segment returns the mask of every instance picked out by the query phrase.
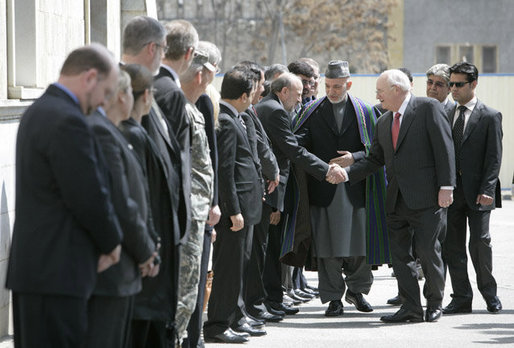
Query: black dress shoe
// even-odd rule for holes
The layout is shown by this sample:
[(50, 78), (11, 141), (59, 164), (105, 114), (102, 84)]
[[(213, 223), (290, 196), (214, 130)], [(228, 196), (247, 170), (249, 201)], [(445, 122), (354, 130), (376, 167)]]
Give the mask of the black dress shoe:
[(266, 310), (267, 308), (268, 312), (274, 315), (283, 316), (281, 317), (285, 316), (286, 313), (283, 311), (282, 310), (273, 308), (266, 305)]
[(371, 312), (374, 310), (373, 309), (370, 304), (366, 301), (361, 293), (354, 293), (348, 290), (347, 290), (345, 298), (346, 303), (354, 304), (357, 310), (363, 312)]
[(411, 310), (401, 307), (395, 314), (381, 317), (380, 320), (387, 323), (391, 323), (412, 322), (422, 322), (423, 320), (423, 314), (421, 313), (417, 313)]
[(266, 331), (263, 329), (250, 326), (248, 323), (244, 323), (244, 324), (232, 329), (234, 331), (237, 333), (247, 333), (251, 336), (261, 336), (266, 335)]
[(315, 298), (315, 295), (313, 295), (309, 293), (307, 293), (300, 289), (295, 289), (294, 292), (297, 296), (305, 298), (309, 300)]
[(293, 315), (299, 312), (299, 309), (291, 306), (285, 305), (284, 303), (272, 302), (270, 301), (265, 304), (269, 312), (270, 310), (271, 309), (280, 311), (288, 315)]
[(427, 307), (425, 314), (425, 318), (424, 318), (426, 322), (434, 322), (438, 320), (442, 315), (442, 311), (441, 307), (434, 307), (436, 308)]
[(315, 297), (319, 297), (319, 291), (310, 289), (311, 288), (305, 287), (307, 288), (301, 289), (301, 290), (306, 293), (314, 296)]
[(235, 335), (247, 338), (250, 337), (250, 334), (245, 332), (238, 332), (233, 330), (233, 329), (229, 327), (228, 331), (229, 330), (233, 335)]
[(330, 301), (329, 306), (325, 312), (325, 316), (329, 317), (333, 317), (340, 316), (344, 314), (343, 303), (339, 300), (332, 300), (334, 301)]
[(472, 309), (471, 302), (468, 303), (460, 302), (453, 300), (444, 308), (443, 309), (443, 314), (452, 314), (467, 313), (471, 313)]
[(394, 297), (387, 300), (387, 304), (398, 306), (400, 306), (402, 303), (399, 293), (398, 295)]
[(287, 292), (287, 296), (288, 296), (294, 300), (297, 300), (301, 302), (302, 303), (310, 301), (310, 298), (306, 298), (304, 297), (298, 296), (294, 290), (290, 290)]
[(283, 296), (283, 302), (287, 303), (291, 303), (293, 305), (299, 305), (304, 302), (299, 300), (294, 299), (291, 297), (286, 293), (284, 293)]
[(265, 326), (265, 321), (263, 320), (257, 319), (253, 317), (249, 314), (247, 312), (247, 315), (245, 315), (245, 320), (249, 325), (253, 327), (257, 327), (261, 328)]
[(497, 313), (501, 311), (502, 310), (502, 306), (501, 302), (498, 297), (496, 297), (491, 300), (486, 300), (487, 308), (488, 311), (492, 313)]
[(305, 287), (308, 289), (318, 292), (319, 292), (319, 289), (317, 287), (309, 285), (308, 283)]
[(279, 322), (283, 320), (283, 316), (276, 315), (272, 314), (267, 311), (265, 312), (260, 312), (258, 315), (254, 316), (258, 319), (263, 320), (267, 322)]
[(208, 343), (214, 343), (218, 342), (225, 343), (244, 343), (248, 341), (248, 339), (249, 338), (234, 334), (231, 329), (228, 329), (224, 331), (224, 332), (214, 336), (204, 336), (204, 341)]

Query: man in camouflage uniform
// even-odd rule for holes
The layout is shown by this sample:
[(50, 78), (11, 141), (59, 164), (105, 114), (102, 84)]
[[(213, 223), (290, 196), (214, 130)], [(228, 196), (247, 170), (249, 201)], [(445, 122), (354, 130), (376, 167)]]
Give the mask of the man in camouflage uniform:
[(189, 320), (195, 308), (198, 291), (198, 286), (205, 225), (207, 223), (211, 225), (215, 224), (220, 215), (210, 214), (213, 191), (213, 171), (209, 151), (208, 139), (205, 130), (205, 121), (203, 115), (194, 104), (212, 80), (216, 69), (208, 61), (208, 56), (202, 52), (198, 52), (191, 65), (180, 77), (182, 90), (187, 99), (186, 110), (191, 126), (191, 189), (192, 193), (191, 202), (191, 227), (189, 235), (183, 246), (180, 261), (179, 287), (177, 311), (175, 318), (179, 343), (184, 339)]

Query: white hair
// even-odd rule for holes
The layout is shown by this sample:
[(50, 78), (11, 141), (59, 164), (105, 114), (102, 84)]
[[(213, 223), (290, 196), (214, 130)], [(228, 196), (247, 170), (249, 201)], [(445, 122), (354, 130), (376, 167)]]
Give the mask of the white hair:
[(391, 87), (394, 86), (398, 86), (402, 91), (407, 92), (411, 90), (411, 85), (409, 80), (406, 74), (400, 70), (396, 69), (391, 69), (383, 72), (381, 75), (385, 76), (388, 83)]

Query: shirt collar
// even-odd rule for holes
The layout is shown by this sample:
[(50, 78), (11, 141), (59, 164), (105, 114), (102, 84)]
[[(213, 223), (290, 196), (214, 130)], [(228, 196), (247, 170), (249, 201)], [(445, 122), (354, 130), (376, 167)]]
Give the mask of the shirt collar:
[(77, 96), (70, 90), (66, 87), (60, 83), (56, 82), (54, 85), (63, 91), (72, 98), (72, 99), (76, 104), (80, 106), (80, 104)]
[[(475, 95), (469, 102), (464, 105), (468, 110), (473, 111), (473, 110), (477, 103), (477, 98)], [(460, 106), (461, 106), (461, 104), (457, 105)]]
[(235, 107), (229, 103), (224, 101), (225, 100), (220, 100), (219, 103), (225, 106), (236, 116), (240, 115), (239, 114), (239, 113)]
[(407, 107), (408, 104), (411, 98), (411, 93), (408, 93), (406, 97), (400, 107), (398, 111), (397, 112), (401, 115), (403, 116)]
[(162, 67), (165, 69), (172, 75), (175, 82), (179, 88), (181, 87), (180, 80), (179, 76), (174, 69), (167, 65), (163, 64), (161, 64), (161, 68)]

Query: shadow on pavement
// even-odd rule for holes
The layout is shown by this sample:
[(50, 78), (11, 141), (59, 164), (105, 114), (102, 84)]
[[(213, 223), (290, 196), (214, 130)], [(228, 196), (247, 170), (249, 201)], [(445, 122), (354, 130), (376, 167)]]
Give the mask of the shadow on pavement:
[(488, 336), (498, 336), (496, 337), (490, 337), (490, 339), (486, 341), (474, 341), (474, 343), (487, 344), (514, 344), (514, 323), (496, 323), (486, 323), (466, 324), (456, 327), (457, 329), (468, 330), (473, 330), (481, 333)]

